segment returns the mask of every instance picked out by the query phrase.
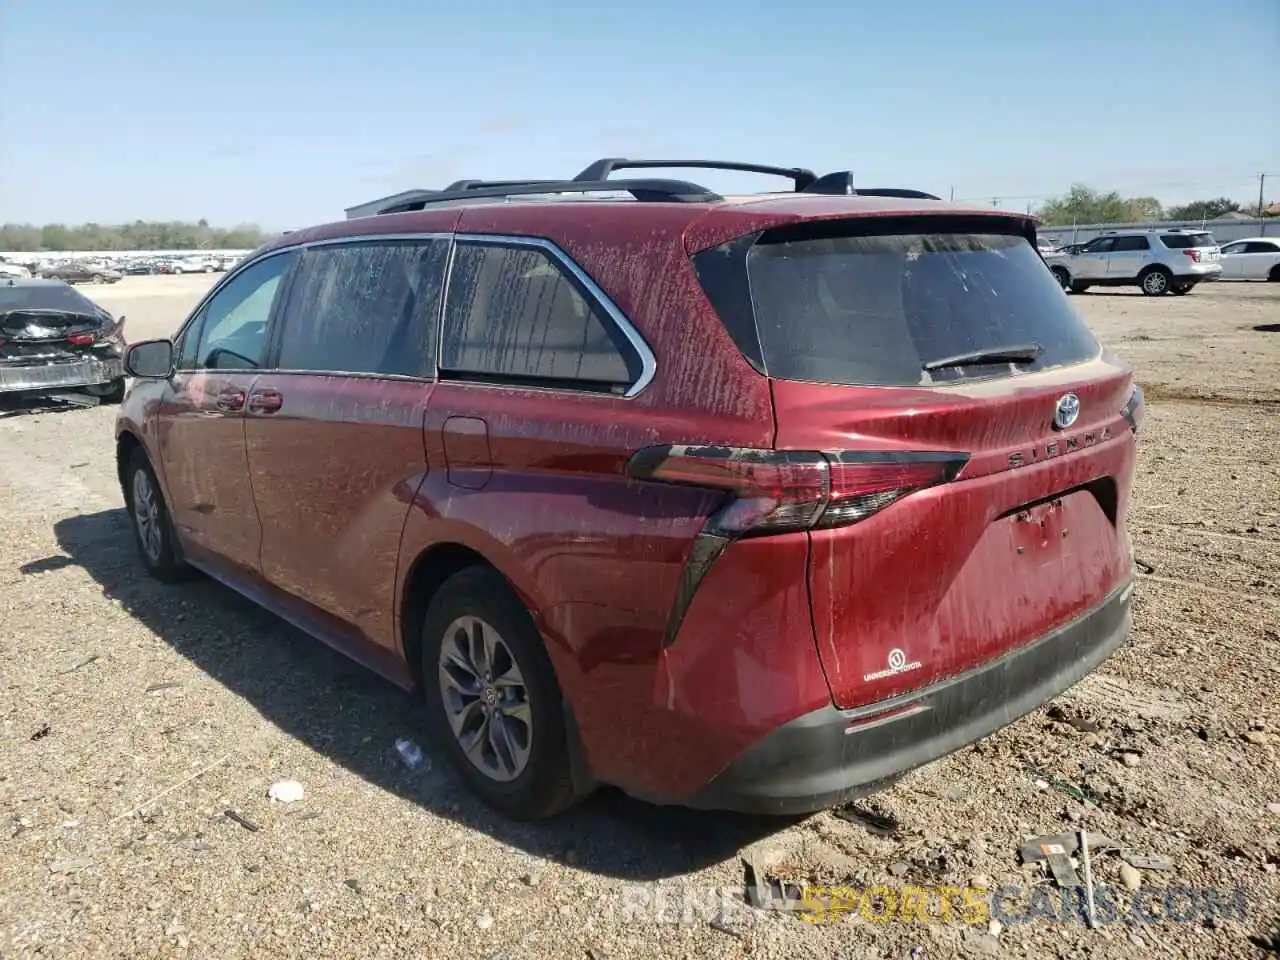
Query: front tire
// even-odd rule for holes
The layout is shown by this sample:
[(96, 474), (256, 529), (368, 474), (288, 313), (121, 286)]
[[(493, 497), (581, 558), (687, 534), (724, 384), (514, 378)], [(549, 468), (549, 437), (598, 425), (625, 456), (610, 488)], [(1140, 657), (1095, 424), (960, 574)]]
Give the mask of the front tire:
[(1163, 268), (1154, 268), (1142, 275), (1139, 282), (1144, 295), (1151, 296), (1162, 296), (1169, 292), (1172, 282), (1171, 274)]
[(159, 485), (144, 451), (140, 448), (134, 450), (130, 458), (125, 493), (136, 545), (143, 564), (150, 575), (163, 582), (172, 583), (187, 579), (192, 572), (180, 555), (169, 514)]
[(552, 665), (531, 616), (500, 574), (488, 567), (478, 566), (460, 571), (445, 582), (432, 599), (423, 623), (421, 673), (431, 735), (472, 790), (490, 805), (514, 819), (529, 820), (551, 817), (579, 800), (574, 788), (561, 694)]
[(1062, 288), (1066, 292), (1070, 292), (1072, 287), (1069, 273), (1065, 268), (1057, 267), (1051, 267), (1051, 272)]
[(1267, 278), (1269, 282), (1280, 282), (1280, 264), (1272, 267)]
[(1170, 288), (1172, 295), (1181, 296), (1188, 294), (1194, 289), (1195, 285), (1194, 283), (1179, 283), (1174, 285)]

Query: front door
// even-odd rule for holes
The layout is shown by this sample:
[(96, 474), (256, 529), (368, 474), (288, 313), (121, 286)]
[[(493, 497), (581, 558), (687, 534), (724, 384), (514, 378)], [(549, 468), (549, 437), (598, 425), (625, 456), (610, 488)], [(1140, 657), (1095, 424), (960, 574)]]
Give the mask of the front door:
[(1151, 259), (1150, 242), (1148, 237), (1142, 235), (1115, 237), (1111, 251), (1106, 257), (1108, 268), (1108, 279), (1117, 280), (1135, 279)]
[(260, 529), (246, 457), (244, 419), (248, 398), (266, 353), (273, 308), (296, 256), (288, 251), (260, 260), (230, 278), (202, 305), (179, 339), (177, 367), (159, 414), (159, 447), (171, 515), (187, 553), (194, 562), (257, 572)]
[(1090, 242), (1076, 255), (1071, 258), (1069, 268), (1073, 280), (1087, 281), (1104, 279), (1107, 274), (1107, 258), (1114, 242), (1113, 238), (1098, 238)]
[(262, 527), (261, 574), (272, 586), (341, 622), (322, 622), (321, 631), (340, 641), (353, 629), (358, 641), (395, 651), (394, 605), (398, 554), (405, 516), (428, 468), (423, 439), (424, 417), (432, 393), (439, 312), (450, 241), (424, 238), (358, 241), (316, 247), (305, 252), (281, 320), (270, 370), (257, 379), (247, 398), (246, 431), (249, 468)]

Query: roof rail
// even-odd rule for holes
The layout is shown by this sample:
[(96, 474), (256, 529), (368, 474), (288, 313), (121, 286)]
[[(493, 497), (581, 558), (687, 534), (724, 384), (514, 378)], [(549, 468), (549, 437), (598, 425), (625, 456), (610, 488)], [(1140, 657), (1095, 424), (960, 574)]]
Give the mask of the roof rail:
[(439, 192), (454, 192), (466, 190), (472, 190), (489, 187), (510, 187), (537, 184), (544, 184), (560, 182), (553, 180), (520, 180), (498, 181), (488, 181), (473, 179), (465, 179), (454, 182)]
[(790, 168), (741, 162), (702, 160), (680, 161), (632, 160), (622, 158), (603, 158), (592, 163), (575, 177), (574, 181), (605, 181), (614, 170), (625, 169), (662, 168), (715, 169), (757, 173), (781, 176), (794, 180), (796, 192), (802, 192), (819, 178), (813, 171), (802, 168)]
[(860, 188), (856, 190), (856, 195), (863, 196), (884, 197), (910, 199), (923, 199), (940, 201), (941, 197), (922, 191), (905, 188), (878, 188)]
[(513, 197), (569, 193), (628, 192), (639, 202), (676, 202), (703, 203), (720, 201), (722, 197), (697, 184), (676, 180), (654, 179), (625, 179), (612, 181), (515, 181), (497, 184), (480, 181), (460, 181), (462, 188), (439, 191), (421, 191), (420, 195), (410, 197), (378, 210), (377, 214), (384, 214), (420, 210), (430, 205), (455, 201), (468, 201), (481, 198), (502, 199)]

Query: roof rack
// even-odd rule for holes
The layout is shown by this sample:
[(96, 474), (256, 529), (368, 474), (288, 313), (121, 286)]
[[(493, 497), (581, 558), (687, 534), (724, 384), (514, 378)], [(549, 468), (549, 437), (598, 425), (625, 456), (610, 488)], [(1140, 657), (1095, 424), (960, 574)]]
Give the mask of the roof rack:
[(632, 160), (621, 158), (603, 158), (592, 163), (575, 177), (574, 181), (605, 181), (614, 170), (625, 169), (677, 168), (700, 169), (715, 169), (757, 173), (781, 176), (794, 180), (796, 192), (802, 192), (819, 179), (813, 171), (802, 168), (790, 168), (741, 162), (702, 160), (680, 161)]
[(626, 192), (640, 202), (713, 203), (723, 199), (720, 195), (699, 184), (681, 180), (645, 178), (610, 180), (610, 173), (625, 169), (680, 168), (712, 169), (777, 175), (792, 180), (796, 193), (828, 195), (893, 197), (911, 199), (941, 200), (933, 194), (905, 188), (856, 188), (852, 171), (838, 171), (819, 176), (809, 169), (729, 161), (699, 160), (674, 161), (603, 158), (592, 163), (571, 180), (516, 180), (490, 181), (475, 179), (458, 180), (441, 190), (408, 190), (383, 199), (347, 208), (347, 218), (421, 210), (430, 205), (548, 195)]
[(785, 167), (730, 161), (697, 160), (682, 161), (633, 160), (621, 158), (605, 158), (594, 162), (577, 175), (574, 180), (589, 181), (605, 181), (614, 170), (625, 169), (673, 168), (712, 169), (758, 173), (785, 177), (793, 180), (795, 192), (827, 195), (872, 196), (940, 200), (937, 196), (921, 191), (902, 188), (855, 188), (852, 171), (838, 171), (819, 176), (809, 169), (797, 167)]
[(556, 181), (552, 180), (495, 182), (485, 181), (459, 181), (443, 191), (418, 191), (412, 196), (397, 198), (397, 202), (377, 210), (377, 214), (384, 214), (420, 210), (427, 206), (454, 201), (468, 201), (481, 198), (504, 199), (510, 197), (573, 193), (627, 192), (640, 202), (718, 202), (722, 197), (702, 186), (684, 181), (659, 179), (624, 179), (611, 181)]

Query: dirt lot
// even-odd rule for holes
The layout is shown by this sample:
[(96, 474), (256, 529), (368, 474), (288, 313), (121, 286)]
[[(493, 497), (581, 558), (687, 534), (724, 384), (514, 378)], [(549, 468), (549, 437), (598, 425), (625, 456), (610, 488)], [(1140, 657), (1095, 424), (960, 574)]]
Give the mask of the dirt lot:
[[(779, 957), (1244, 957), (1264, 954), (1259, 943), (1280, 917), (1280, 470), (1280, 286), (1215, 284), (1179, 299), (1096, 293), (1075, 300), (1104, 341), (1134, 362), (1151, 399), (1130, 526), (1139, 558), (1155, 569), (1139, 579), (1134, 642), (1065, 697), (987, 740), (911, 775), (872, 804), (897, 823), (877, 832), (828, 812), (798, 821), (766, 821), (655, 808), (606, 791), (551, 825), (511, 825), (473, 803), (438, 757), (430, 770), (409, 771), (393, 753), (397, 736), (420, 736), (417, 703), (210, 581), (165, 588), (140, 574), (114, 475), (111, 408), (28, 412), (0, 417), (0, 502), (6, 519), (0, 566), (0, 956), (101, 957)], [(1016, 851), (1023, 839), (1086, 825), (1141, 853), (1168, 855), (1173, 869), (1143, 871), (1149, 924), (1025, 921), (1033, 884), (1051, 889), (1039, 866), (1021, 867)], [(744, 849), (774, 863), (776, 874), (819, 883), (889, 886), (892, 892), (861, 907), (892, 912), (903, 886), (1013, 886), (995, 925), (977, 911), (942, 922), (874, 922), (858, 913), (826, 925), (741, 906)], [(209, 280), (159, 277), (85, 291), (128, 319), (131, 340), (170, 332)], [(1209, 919), (1164, 892), (1179, 886), (1243, 892), (1245, 913)], [(282, 777), (302, 781), (306, 798), (287, 806), (268, 803), (267, 788)], [(1095, 856), (1096, 879), (1123, 893), (1117, 854)], [(249, 820), (252, 830), (223, 815), (229, 808)]]

